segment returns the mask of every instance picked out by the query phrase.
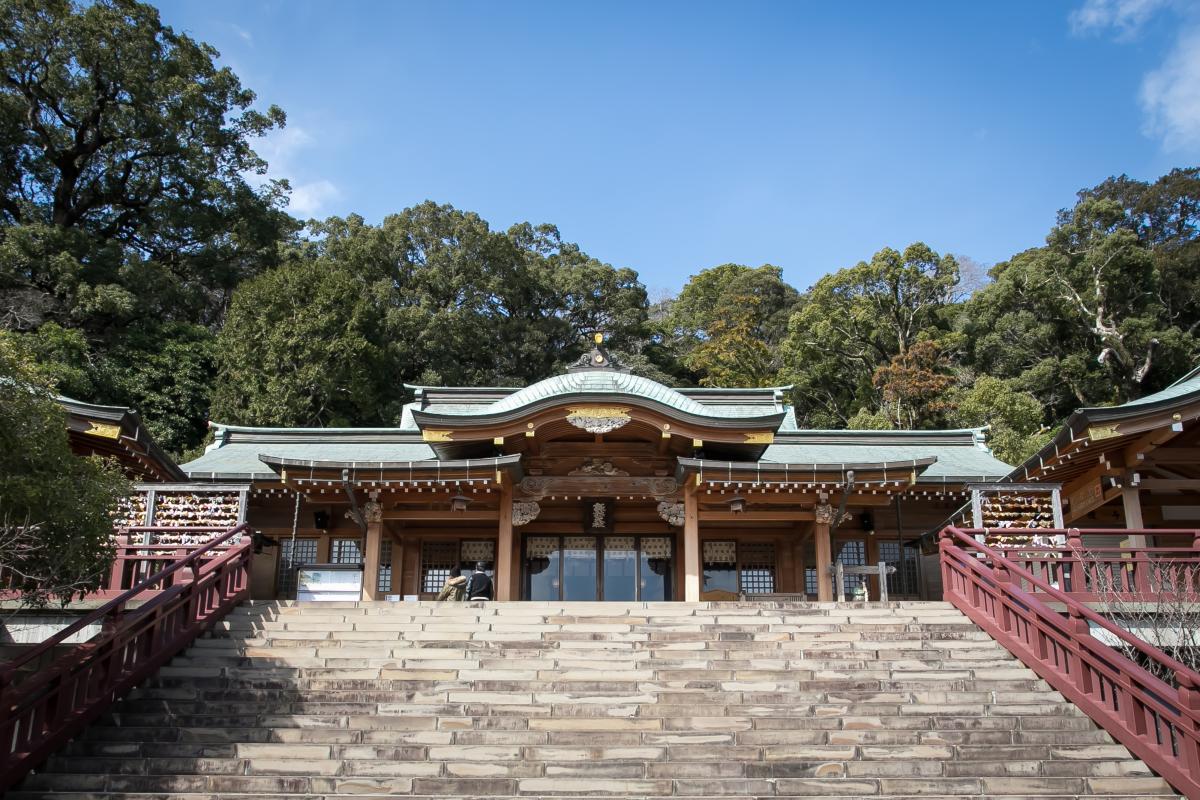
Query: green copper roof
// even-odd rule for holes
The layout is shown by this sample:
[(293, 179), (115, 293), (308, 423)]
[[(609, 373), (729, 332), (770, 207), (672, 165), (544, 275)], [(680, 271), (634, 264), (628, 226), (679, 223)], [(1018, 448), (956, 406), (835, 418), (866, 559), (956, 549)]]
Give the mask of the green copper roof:
[(1200, 391), (1200, 367), (1197, 367), (1163, 390), (1128, 402), (1120, 406), (1110, 408), (1136, 407), (1170, 401)]
[[(728, 412), (737, 408), (709, 407), (687, 397), (675, 390), (655, 381), (628, 373), (606, 370), (576, 372), (551, 377), (519, 390), (475, 412), (486, 414), (501, 413), (521, 408), (543, 399), (572, 394), (598, 394), (631, 395), (655, 401), (685, 413), (701, 416), (732, 416)], [(438, 407), (438, 413), (462, 413), (445, 407)]]
[(1084, 407), (1076, 409), (1050, 442), (1020, 465), (1013, 469), (1006, 479), (1011, 480), (1030, 479), (1032, 473), (1039, 473), (1045, 463), (1080, 436), (1091, 436), (1087, 432), (1090, 426), (1099, 423), (1117, 423), (1175, 409), (1182, 409), (1200, 399), (1200, 366), (1197, 366), (1169, 386), (1159, 391), (1120, 405)]
[(935, 462), (919, 475), (917, 483), (948, 482), (964, 479), (977, 481), (998, 479), (1009, 472), (1011, 467), (993, 456), (983, 443), (983, 432), (980, 428), (942, 431), (829, 431), (809, 430), (779, 436), (764, 454), (762, 461), (797, 464), (848, 464), (936, 458)]
[(273, 479), (276, 475), (260, 459), (261, 455), (302, 460), (370, 461), (374, 462), (421, 461), (437, 458), (432, 449), (420, 440), (419, 433), (394, 429), (339, 428), (264, 428), (212, 424), (215, 440), (199, 458), (182, 465), (182, 470), (194, 480), (223, 478), (256, 479)]

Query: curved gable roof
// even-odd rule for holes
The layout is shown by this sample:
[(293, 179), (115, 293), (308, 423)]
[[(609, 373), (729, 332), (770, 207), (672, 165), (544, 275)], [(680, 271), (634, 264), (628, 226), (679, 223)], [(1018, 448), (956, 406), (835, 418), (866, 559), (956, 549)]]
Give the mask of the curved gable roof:
[(413, 409), (413, 418), (419, 424), (430, 422), (463, 424), (473, 417), (481, 421), (514, 418), (527, 410), (531, 411), (571, 400), (611, 401), (621, 398), (623, 402), (648, 403), (680, 415), (717, 424), (730, 421), (752, 422), (776, 428), (787, 412), (779, 406), (702, 403), (677, 390), (647, 378), (616, 370), (581, 370), (547, 378), (486, 404), (436, 405), (429, 409)]

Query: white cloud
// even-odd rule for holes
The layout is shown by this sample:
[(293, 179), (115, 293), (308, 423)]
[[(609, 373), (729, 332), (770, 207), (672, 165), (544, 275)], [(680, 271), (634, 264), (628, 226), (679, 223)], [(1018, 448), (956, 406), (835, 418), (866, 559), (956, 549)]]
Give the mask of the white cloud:
[(247, 175), (246, 179), (254, 185), (261, 185), (272, 179), (287, 178), (293, 187), (290, 194), (289, 210), (292, 214), (303, 219), (320, 215), (327, 205), (341, 198), (341, 191), (334, 183), (326, 179), (298, 180), (300, 154), (316, 145), (317, 139), (301, 126), (290, 126), (272, 132), (255, 142), (255, 151), (269, 163), (268, 175)]
[(341, 198), (341, 192), (332, 182), (323, 179), (294, 186), (290, 195), (289, 211), (294, 215), (302, 219), (306, 219), (316, 216), (321, 209), (328, 203)]
[(1200, 147), (1200, 28), (1194, 28), (1181, 34), (1174, 48), (1169, 52), (1162, 65), (1144, 77), (1140, 93), (1140, 101), (1146, 116), (1144, 129), (1147, 134), (1161, 138), (1164, 149), (1176, 151)]
[(1135, 35), (1144, 23), (1159, 9), (1169, 4), (1170, 0), (1085, 0), (1084, 4), (1070, 13), (1069, 20), (1072, 32), (1078, 35), (1103, 31), (1110, 28), (1115, 29), (1119, 37), (1126, 37)]
[(253, 35), (247, 30), (235, 24), (230, 23), (230, 26), (236, 35), (248, 44), (253, 45)]
[(269, 163), (273, 171), (278, 167), (288, 166), (297, 153), (315, 144), (315, 138), (303, 128), (298, 126), (292, 126), (274, 130), (259, 139), (255, 144), (255, 151)]

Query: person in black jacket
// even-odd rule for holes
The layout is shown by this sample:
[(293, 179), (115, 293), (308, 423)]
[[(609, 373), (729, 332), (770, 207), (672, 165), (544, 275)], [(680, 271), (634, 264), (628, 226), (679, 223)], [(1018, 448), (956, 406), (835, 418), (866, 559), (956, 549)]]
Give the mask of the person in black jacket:
[(466, 598), (470, 600), (492, 600), (494, 596), (492, 580), (486, 573), (484, 562), (476, 562), (475, 570), (468, 580), (466, 592)]

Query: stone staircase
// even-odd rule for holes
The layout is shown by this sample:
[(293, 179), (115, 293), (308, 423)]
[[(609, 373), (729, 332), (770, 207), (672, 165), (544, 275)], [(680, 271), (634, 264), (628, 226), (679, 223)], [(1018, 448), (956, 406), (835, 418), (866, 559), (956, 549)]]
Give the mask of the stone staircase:
[(1139, 798), (1175, 795), (1165, 783), (948, 604), (660, 603), (293, 604), (272, 602), (245, 605), (93, 726), (9, 796), (15, 798), (241, 799), (269, 797), (513, 797), (517, 796), (927, 798)]

